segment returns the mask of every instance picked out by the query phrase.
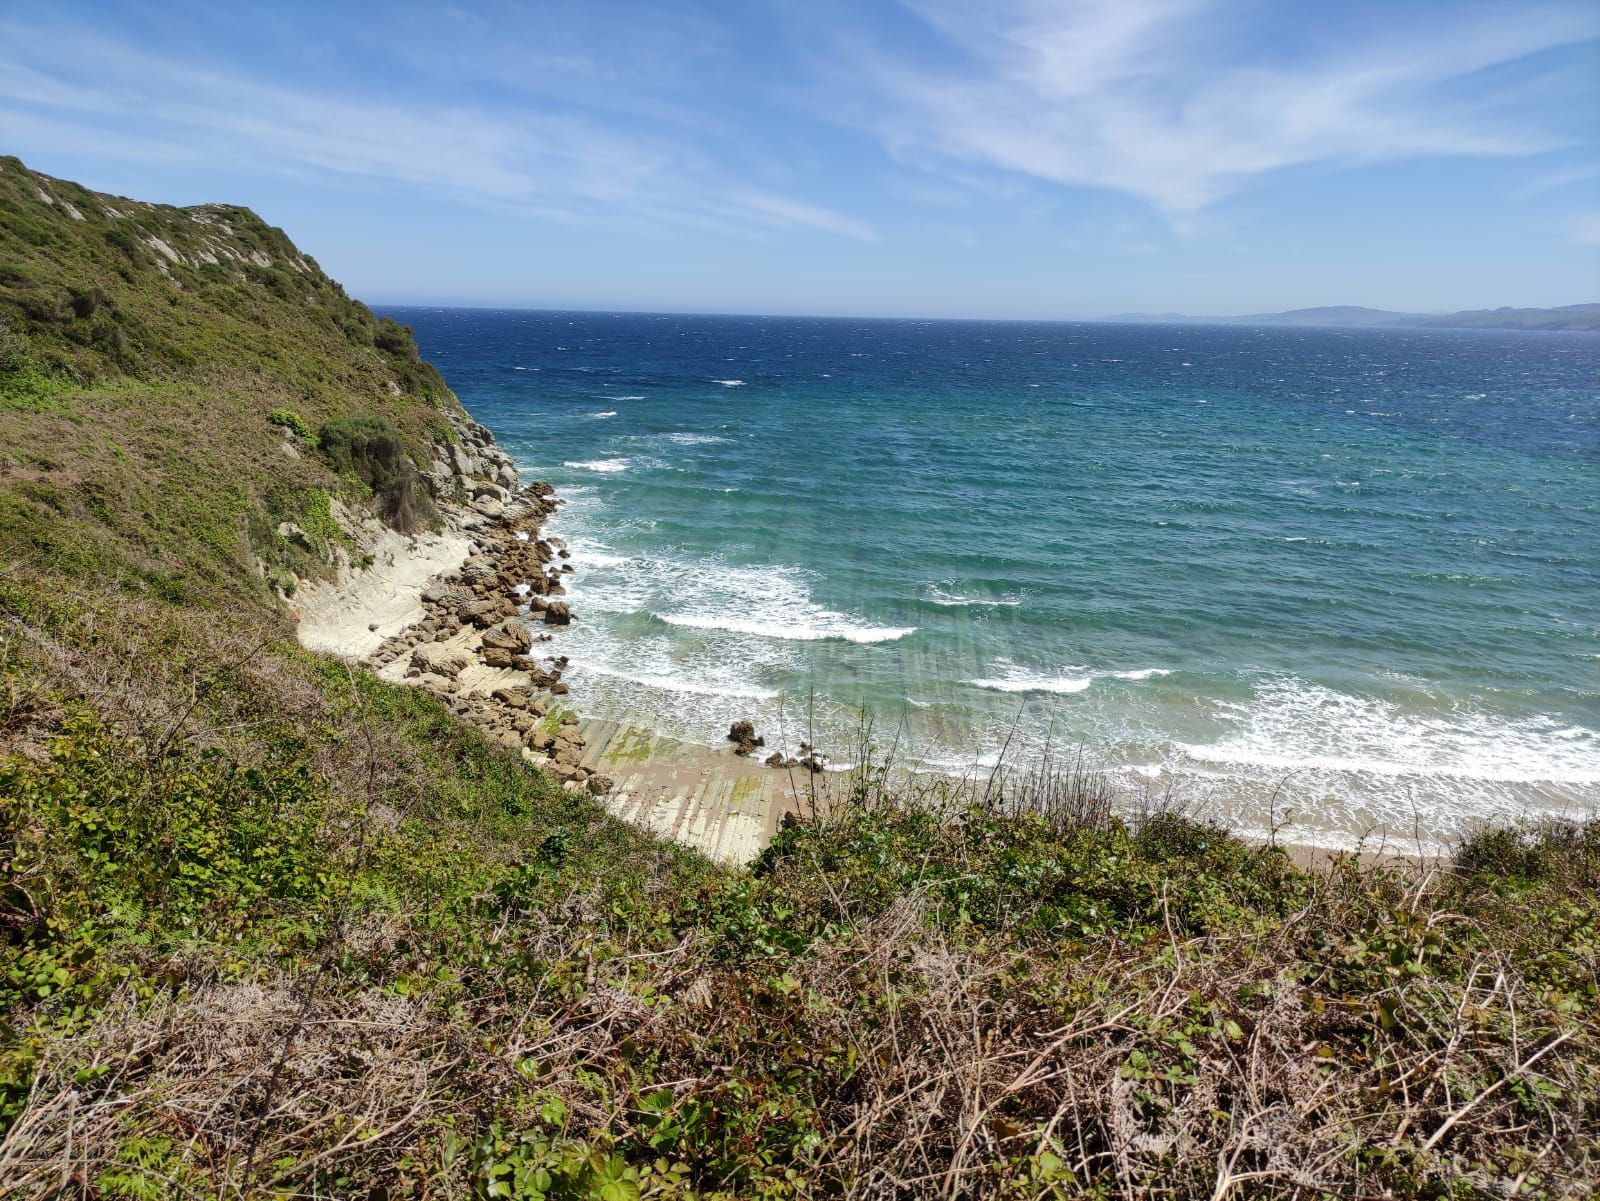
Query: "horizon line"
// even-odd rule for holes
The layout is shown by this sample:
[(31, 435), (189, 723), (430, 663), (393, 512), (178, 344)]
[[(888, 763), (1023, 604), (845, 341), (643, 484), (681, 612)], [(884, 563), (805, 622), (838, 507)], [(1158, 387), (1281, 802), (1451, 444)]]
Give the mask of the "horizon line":
[[(1405, 317), (1447, 317), (1462, 313), (1541, 310), (1551, 311), (1600, 305), (1600, 300), (1557, 305), (1515, 305), (1431, 311), (1385, 310), (1374, 306), (1345, 304), (1305, 306), (1268, 313), (1216, 314), (1112, 314), (1096, 316), (1027, 317), (1019, 316), (963, 316), (883, 313), (869, 314), (698, 309), (561, 306), (528, 304), (450, 303), (376, 300), (361, 302), (373, 309), (564, 314), (603, 316), (748, 318), (754, 319), (971, 323), (1144, 325), (1163, 326), (1181, 325), (1234, 324), (1251, 317), (1265, 318), (1320, 309), (1356, 309)], [(1594, 331), (1527, 329), (1513, 332), (1581, 333)], [(1482, 327), (1476, 332), (1495, 332), (1492, 327)], [(1380, 328), (1384, 326), (1365, 325), (1354, 328)], [(1340, 327), (1338, 322), (1329, 322), (1328, 328)]]

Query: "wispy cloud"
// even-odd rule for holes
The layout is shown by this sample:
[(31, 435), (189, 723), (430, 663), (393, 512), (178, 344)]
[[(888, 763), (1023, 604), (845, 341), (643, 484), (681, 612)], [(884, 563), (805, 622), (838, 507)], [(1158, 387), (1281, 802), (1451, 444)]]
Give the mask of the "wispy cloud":
[(1518, 194), (1522, 196), (1531, 196), (1568, 187), (1574, 184), (1600, 179), (1600, 163), (1595, 163), (1573, 167), (1539, 176), (1529, 180), (1521, 187)]
[(906, 0), (925, 31), (943, 40), (947, 65), (936, 68), (877, 46), (855, 29), (835, 44), (830, 87), (852, 122), (872, 129), (901, 160), (929, 167), (977, 164), (1056, 184), (1106, 188), (1140, 197), (1170, 214), (1193, 213), (1229, 195), (1254, 177), (1283, 168), (1315, 164), (1348, 165), (1436, 155), (1494, 156), (1528, 154), (1553, 147), (1559, 139), (1515, 120), (1508, 85), (1493, 70), (1600, 34), (1594, 14), (1571, 5), (1534, 3), (1495, 10), (1463, 5), (1447, 21), (1367, 33), (1352, 23), (1313, 49), (1285, 53), (1284, 39), (1229, 38), (1229, 32), (1248, 29), (1263, 10), (1231, 0), (1014, 0)]
[(757, 213), (776, 223), (784, 226), (810, 228), (867, 241), (877, 240), (877, 233), (868, 224), (818, 206), (777, 195), (760, 192), (747, 192), (731, 197), (733, 202), (747, 212)]
[[(90, 37), (40, 37), (24, 28), (0, 25), (0, 44), (49, 48), (27, 64), (0, 53), (0, 123), (13, 137), (57, 128), (135, 162), (172, 162), (176, 152), (196, 161), (225, 162), (268, 171), (337, 176), (411, 185), (489, 209), (576, 220), (599, 214), (636, 223), (716, 224), (732, 232), (803, 228), (857, 239), (875, 236), (867, 223), (804, 200), (748, 187), (674, 129), (520, 99), (515, 105), (443, 104), (424, 96), (385, 99), (253, 78), (222, 66), (199, 66)], [(124, 140), (122, 131), (131, 123), (139, 133)]]

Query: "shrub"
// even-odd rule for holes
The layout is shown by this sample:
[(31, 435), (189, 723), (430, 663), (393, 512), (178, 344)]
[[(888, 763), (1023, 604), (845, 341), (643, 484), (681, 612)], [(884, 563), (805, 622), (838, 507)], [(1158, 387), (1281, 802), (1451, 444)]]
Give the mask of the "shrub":
[(267, 419), (270, 424), (287, 429), (297, 436), (306, 439), (310, 439), (312, 435), (312, 430), (306, 421), (297, 413), (291, 410), (283, 408), (277, 408), (270, 412)]
[(1526, 884), (1545, 880), (1586, 892), (1600, 886), (1600, 823), (1570, 823), (1558, 822), (1532, 828), (1487, 827), (1472, 834), (1460, 844), (1453, 859), (1456, 869), (1462, 874), (1484, 880)]
[(384, 317), (377, 320), (373, 336), (373, 343), (380, 350), (388, 354), (413, 359), (419, 357), (412, 330), (388, 317)]
[(424, 482), (408, 457), (401, 436), (388, 420), (368, 413), (335, 418), (324, 424), (318, 436), (318, 448), (335, 472), (357, 478), (371, 490), (382, 518), (392, 527), (408, 534), (439, 519)]

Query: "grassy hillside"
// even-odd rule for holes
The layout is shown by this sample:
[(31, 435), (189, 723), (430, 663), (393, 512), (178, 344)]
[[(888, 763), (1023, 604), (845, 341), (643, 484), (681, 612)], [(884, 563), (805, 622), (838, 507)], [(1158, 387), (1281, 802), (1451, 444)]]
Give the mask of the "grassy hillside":
[(461, 408), (434, 369), (421, 361), (409, 331), (352, 300), (284, 235), (245, 209), (211, 205), (186, 210), (106, 196), (28, 171), (16, 158), (0, 158), (0, 412), (8, 436), (0, 444), (0, 550), (33, 563), (55, 562), (75, 578), (108, 574), (180, 601), (188, 596), (255, 605), (270, 601), (263, 566), (314, 571), (316, 561), (276, 533), (280, 521), (292, 521), (327, 541), (329, 496), (360, 504), (371, 497), (314, 451), (318, 433), (328, 422), (360, 416), (391, 423), (420, 468), (428, 464), (435, 444), (449, 439)]
[[(867, 1197), (1587, 1197), (1600, 1185), (1600, 825), (1486, 832), (1435, 869), (1344, 861), (1314, 872), (1172, 811), (1123, 809), (1093, 776), (1038, 775), (961, 804), (868, 781), (843, 811), (789, 828), (750, 870), (724, 870), (617, 823), (490, 743), (432, 698), (295, 646), (279, 594), (345, 555), (334, 502), (403, 522), (428, 518), (384, 500), (394, 479), (447, 503), (431, 461), (467, 420), (401, 328), (375, 321), (278, 234), (241, 209), (154, 209), (31, 174), (10, 158), (0, 171), (0, 1015), (0, 1190), (13, 1197), (722, 1198)], [(385, 423), (400, 448), (376, 475), (348, 456), (369, 423)]]

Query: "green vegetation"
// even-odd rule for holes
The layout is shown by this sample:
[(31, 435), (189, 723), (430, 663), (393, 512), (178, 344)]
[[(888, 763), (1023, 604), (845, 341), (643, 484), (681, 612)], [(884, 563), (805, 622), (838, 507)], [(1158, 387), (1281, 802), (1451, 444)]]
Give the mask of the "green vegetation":
[[(487, 741), (433, 698), (297, 648), (263, 575), (312, 572), (341, 535), (333, 499), (382, 498), (438, 439), (449, 394), (415, 388), (402, 335), (348, 307), (307, 305), (299, 268), (233, 277), (241, 308), (219, 316), (176, 264), (129, 258), (147, 244), (106, 211), (145, 211), (1, 162), (6, 218), (44, 235), (80, 289), (104, 278), (88, 317), (37, 316), (14, 298), (1, 310), (25, 357), (1, 375), (0, 458), (0, 1179), (15, 1197), (722, 1198), (877, 1197), (1586, 1198), (1600, 1178), (1600, 824), (1482, 832), (1448, 865), (1339, 859), (1309, 867), (1168, 810), (1122, 813), (1092, 776), (1005, 778), (986, 797), (917, 794), (884, 771), (870, 773), (850, 804), (786, 829), (750, 869), (722, 869), (614, 820)], [(287, 263), (294, 249), (240, 210), (211, 209), (269, 258)], [(293, 329), (309, 339), (280, 375), (257, 356)], [(6, 226), (0, 286), (39, 249)], [(306, 414), (296, 439), (274, 427), (273, 410)], [(113, 305), (122, 342), (90, 332)]]
[[(0, 449), (0, 553), (37, 566), (54, 564), (75, 580), (98, 575), (171, 597), (274, 609), (272, 581), (326, 572), (329, 563), (279, 539), (275, 527), (286, 519), (309, 529), (297, 499), (319, 491), (373, 505), (380, 515), (406, 531), (436, 518), (414, 464), (427, 461), (459, 405), (436, 372), (421, 360), (409, 331), (352, 300), (283, 234), (244, 209), (215, 205), (181, 209), (108, 196), (30, 172), (16, 158), (0, 158), (0, 416), (6, 426)], [(376, 458), (329, 463), (282, 437), (284, 427), (309, 443), (315, 431), (364, 424), (384, 432)]]
[(437, 524), (438, 516), (424, 482), (413, 463), (408, 459), (402, 438), (389, 420), (366, 413), (330, 419), (318, 433), (318, 448), (326, 460), (343, 478), (354, 479), (376, 500), (380, 514), (393, 527), (409, 534), (422, 524)]
[(269, 413), (267, 419), (270, 424), (283, 428), (300, 438), (309, 439), (312, 433), (311, 428), (300, 415), (292, 410), (280, 408)]

